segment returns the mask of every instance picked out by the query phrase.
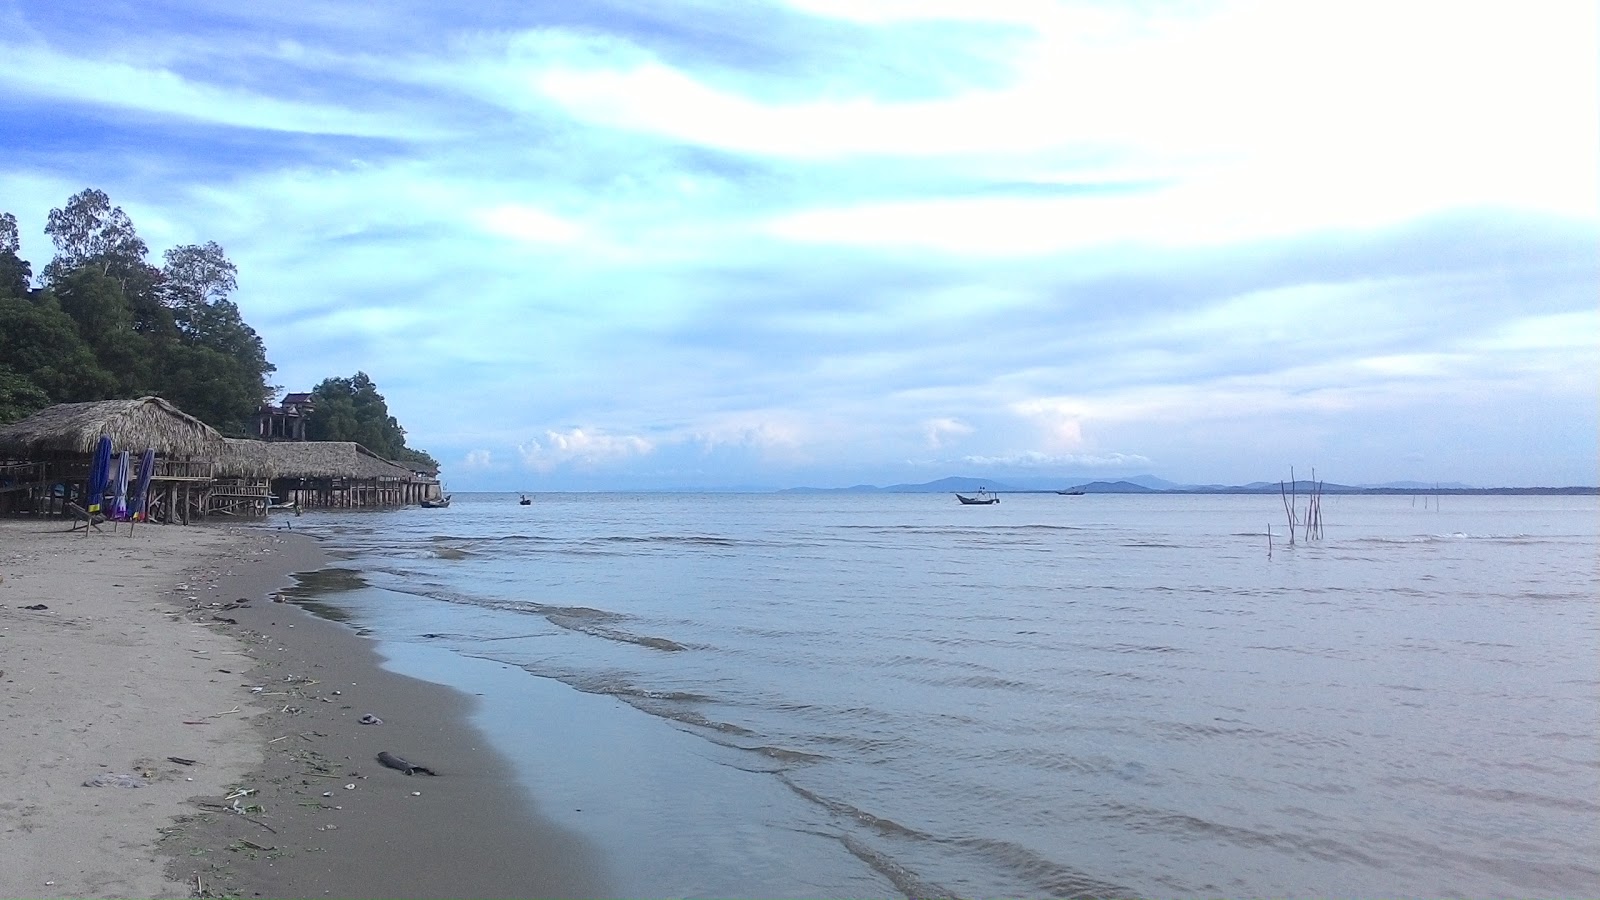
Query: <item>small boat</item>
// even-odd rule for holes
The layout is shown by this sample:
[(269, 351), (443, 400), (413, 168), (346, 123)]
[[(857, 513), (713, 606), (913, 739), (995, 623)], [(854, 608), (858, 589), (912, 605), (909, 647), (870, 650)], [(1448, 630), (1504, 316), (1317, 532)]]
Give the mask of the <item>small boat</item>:
[(532, 501), (525, 495), (522, 495), (519, 501), (519, 505), (528, 506), (526, 505), (531, 505)]
[(996, 504), (1000, 501), (998, 496), (987, 491), (981, 487), (976, 496), (970, 497), (957, 493), (956, 496), (959, 502), (964, 505), (985, 505)]
[(445, 495), (437, 499), (425, 499), (421, 500), (419, 505), (425, 509), (438, 509), (450, 507), (450, 495)]
[(1081, 490), (1058, 490), (1055, 492), (1059, 495), (1072, 496), (1081, 496), (1085, 494), (1085, 492)]

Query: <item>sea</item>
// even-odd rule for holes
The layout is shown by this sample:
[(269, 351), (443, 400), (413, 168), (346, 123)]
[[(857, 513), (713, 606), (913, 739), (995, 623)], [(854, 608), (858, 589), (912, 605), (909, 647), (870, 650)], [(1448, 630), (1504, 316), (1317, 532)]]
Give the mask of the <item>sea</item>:
[(1323, 496), (1321, 536), (1294, 532), (1279, 496), (1005, 494), (995, 506), (962, 506), (949, 494), (843, 493), (582, 493), (456, 494), (450, 508), (309, 513), (265, 525), (315, 534), (336, 559), (287, 594), (370, 635), (389, 668), (475, 695), (474, 721), (520, 773), (533, 811), (591, 840), (607, 861), (615, 894), (658, 897), (1600, 896), (1600, 499), (1593, 496)]

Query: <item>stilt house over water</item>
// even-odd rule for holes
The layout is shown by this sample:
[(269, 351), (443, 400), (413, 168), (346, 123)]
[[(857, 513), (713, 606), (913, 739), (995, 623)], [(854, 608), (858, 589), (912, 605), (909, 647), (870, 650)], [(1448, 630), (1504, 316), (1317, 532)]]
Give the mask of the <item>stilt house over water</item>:
[(269, 442), (230, 439), (159, 397), (55, 405), (0, 429), (0, 513), (63, 514), (69, 501), (83, 506), (94, 451), (102, 435), (110, 437), (115, 451), (128, 450), (135, 456), (153, 448), (156, 462), (150, 495), (152, 521), (185, 523), (212, 515), (263, 516), (275, 500), (306, 506), (376, 507), (414, 504), (440, 495), (438, 480), (384, 459), (353, 442)]
[(410, 467), (384, 459), (356, 442), (337, 442), (288, 441), (263, 444), (271, 464), (273, 493), (284, 501), (303, 507), (357, 507), (411, 505), (440, 497), (438, 480), (416, 472)]
[(130, 450), (136, 457), (147, 449), (155, 449), (156, 467), (150, 490), (152, 520), (185, 522), (206, 515), (215, 461), (223, 452), (224, 439), (216, 430), (157, 396), (131, 400), (111, 400), (57, 405), (40, 411), (16, 423), (0, 427), (0, 512), (62, 513), (68, 501), (87, 506), (83, 494), (99, 437), (110, 436), (115, 451)]

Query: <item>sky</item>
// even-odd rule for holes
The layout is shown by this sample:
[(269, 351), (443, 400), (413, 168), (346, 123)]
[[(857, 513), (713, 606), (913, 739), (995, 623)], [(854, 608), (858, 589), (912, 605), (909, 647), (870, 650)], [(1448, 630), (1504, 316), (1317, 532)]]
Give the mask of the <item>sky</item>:
[(1241, 483), (1307, 473), (1347, 485), (1405, 480), (1508, 486), (1600, 484), (1600, 8), (1592, 2), (1056, 2), (1052, 0), (631, 0), (241, 4), (236, 0), (0, 1), (0, 211), (16, 215), (35, 272), (51, 258), (45, 217), (84, 187), (106, 190), (153, 250), (216, 240), (240, 269), (237, 300), (289, 392), (366, 371), (416, 446), (435, 455), (451, 490), (701, 489), (915, 483), (953, 475), (1050, 481), (1150, 474), (1179, 483)]

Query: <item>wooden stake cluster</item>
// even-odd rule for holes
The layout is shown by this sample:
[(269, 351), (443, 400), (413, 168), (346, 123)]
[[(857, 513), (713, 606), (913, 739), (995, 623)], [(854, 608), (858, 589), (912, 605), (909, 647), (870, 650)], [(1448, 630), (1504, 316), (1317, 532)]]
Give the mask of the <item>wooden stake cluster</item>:
[(1316, 480), (1315, 469), (1312, 470), (1311, 491), (1307, 498), (1303, 520), (1299, 515), (1298, 481), (1291, 466), (1291, 479), (1287, 485), (1280, 480), (1280, 496), (1284, 505), (1289, 527), (1290, 547), (1294, 546), (1296, 541), (1296, 528), (1302, 528), (1303, 539), (1308, 542), (1315, 539), (1320, 539), (1324, 536), (1321, 509), (1321, 503), (1324, 485)]

